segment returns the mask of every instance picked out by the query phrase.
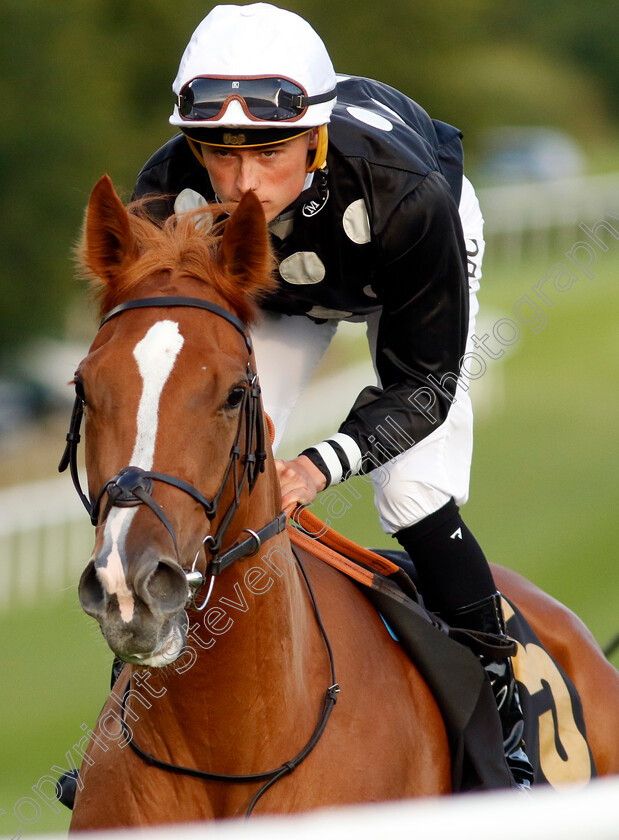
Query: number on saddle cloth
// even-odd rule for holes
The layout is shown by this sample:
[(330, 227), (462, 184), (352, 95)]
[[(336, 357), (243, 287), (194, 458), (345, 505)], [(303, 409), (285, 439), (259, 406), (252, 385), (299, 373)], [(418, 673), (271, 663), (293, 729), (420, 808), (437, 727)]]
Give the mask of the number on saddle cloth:
[(586, 737), (586, 731), (581, 701), (574, 685), (565, 673), (542, 646), (539, 639), (521, 613), (503, 597), (502, 599), (508, 634), (518, 642), (518, 653), (512, 660), (514, 673), (519, 685), (519, 692), (525, 720), (525, 740), (528, 755), (536, 770), (536, 783), (546, 782), (555, 787), (566, 783), (584, 785), (596, 774), (594, 761)]
[[(566, 674), (542, 646), (540, 640), (519, 611), (503, 597), (503, 608), (509, 636), (517, 641), (518, 651), (512, 662), (519, 689), (525, 721), (525, 739), (528, 754), (535, 768), (536, 784), (547, 783), (554, 787), (567, 784), (585, 785), (596, 774), (595, 765), (586, 737), (586, 731), (581, 701), (574, 685)], [(417, 577), (413, 563), (405, 552), (391, 550), (373, 549), (377, 553), (396, 564), (417, 584)], [(379, 612), (392, 638), (401, 642), (417, 664), (418, 651), (411, 652), (409, 643), (402, 633), (395, 632), (389, 609)], [(424, 675), (428, 680), (428, 672), (423, 668)]]

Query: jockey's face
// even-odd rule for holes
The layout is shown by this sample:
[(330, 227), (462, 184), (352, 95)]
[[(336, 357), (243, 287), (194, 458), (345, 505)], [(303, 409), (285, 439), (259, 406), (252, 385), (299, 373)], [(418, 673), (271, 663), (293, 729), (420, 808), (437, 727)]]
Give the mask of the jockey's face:
[(301, 194), (305, 182), (308, 151), (317, 147), (317, 131), (311, 131), (296, 138), (272, 146), (218, 148), (205, 145), (201, 146), (203, 159), (213, 187), (222, 202), (238, 202), (245, 191), (252, 189), (261, 202), (268, 223), (275, 218)]

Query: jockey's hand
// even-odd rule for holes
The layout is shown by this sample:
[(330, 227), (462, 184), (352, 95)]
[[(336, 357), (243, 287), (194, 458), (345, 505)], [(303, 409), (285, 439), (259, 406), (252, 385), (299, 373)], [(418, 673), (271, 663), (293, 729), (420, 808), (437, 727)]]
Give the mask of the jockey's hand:
[(290, 516), (298, 504), (306, 505), (315, 500), (317, 494), (326, 487), (326, 479), (322, 472), (317, 468), (308, 457), (302, 455), (293, 460), (285, 461), (276, 459), (275, 462), (281, 488), (283, 510)]

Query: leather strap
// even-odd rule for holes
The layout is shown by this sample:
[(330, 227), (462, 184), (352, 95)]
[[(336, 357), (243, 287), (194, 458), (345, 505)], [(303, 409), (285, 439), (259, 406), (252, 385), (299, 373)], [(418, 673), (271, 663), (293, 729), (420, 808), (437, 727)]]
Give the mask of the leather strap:
[(278, 516), (257, 532), (250, 532), (250, 536), (213, 558), (210, 563), (208, 569), (213, 575), (217, 575), (238, 559), (256, 554), (260, 549), (262, 543), (285, 530), (287, 519), (285, 512), (281, 512)]
[(298, 509), (293, 515), (293, 519), (310, 537), (333, 550), (386, 576), (397, 573), (400, 569), (396, 564), (376, 553), (359, 545), (328, 526), (306, 508)]
[(156, 307), (154, 308), (182, 307), (199, 308), (213, 313), (227, 321), (242, 335), (249, 353), (251, 354), (252, 350), (251, 342), (242, 321), (232, 313), (217, 304), (197, 298), (177, 296), (144, 298), (123, 302), (108, 312), (100, 322), (99, 328), (115, 317), (123, 312), (134, 309)]

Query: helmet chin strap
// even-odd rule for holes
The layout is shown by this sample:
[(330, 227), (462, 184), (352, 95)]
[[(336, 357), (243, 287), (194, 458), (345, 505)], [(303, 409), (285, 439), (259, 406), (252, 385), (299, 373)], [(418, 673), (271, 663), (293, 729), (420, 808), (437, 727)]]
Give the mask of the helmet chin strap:
[(185, 138), (190, 148), (197, 159), (199, 161), (200, 165), (206, 168), (203, 157), (199, 148), (195, 141), (194, 141), (185, 134)]
[(328, 145), (328, 132), (327, 125), (325, 124), (318, 127), (318, 133), (317, 146), (312, 157), (311, 152), (308, 156), (308, 164), (306, 170), (308, 174), (324, 168), (326, 164)]

